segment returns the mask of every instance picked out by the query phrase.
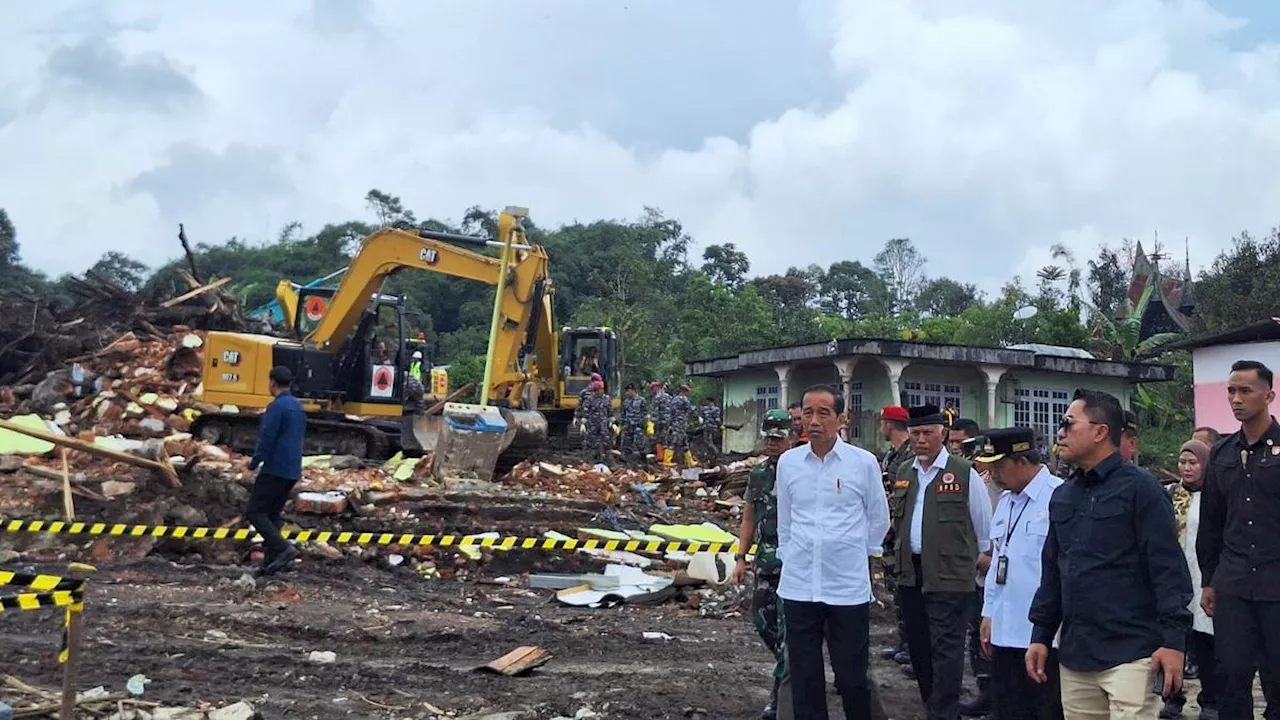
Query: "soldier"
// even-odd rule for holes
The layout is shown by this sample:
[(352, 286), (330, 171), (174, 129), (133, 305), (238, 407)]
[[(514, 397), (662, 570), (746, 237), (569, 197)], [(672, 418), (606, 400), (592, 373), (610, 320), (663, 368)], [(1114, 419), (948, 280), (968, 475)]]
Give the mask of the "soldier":
[(777, 544), (777, 496), (775, 486), (777, 460), (794, 442), (790, 415), (782, 409), (768, 410), (762, 424), (766, 460), (751, 469), (738, 544), (737, 562), (734, 573), (735, 582), (741, 584), (747, 567), (746, 552), (755, 541), (756, 546), (752, 600), (753, 622), (757, 632), (775, 658), (770, 702), (763, 711), (762, 718), (769, 720), (777, 716), (778, 693), (786, 674), (785, 636), (781, 607), (776, 594), (781, 574), (781, 563), (776, 556)]
[(988, 547), (992, 504), (984, 482), (968, 461), (950, 454), (944, 446), (947, 420), (936, 405), (910, 408), (908, 424), (916, 459), (900, 467), (893, 488), (893, 517), (896, 534), (895, 552), (908, 644), (919, 690), (931, 720), (955, 720), (959, 717), (964, 668), (965, 640), (977, 588), (975, 572), (987, 570), (977, 562)]
[(635, 383), (628, 383), (625, 387), (625, 395), (622, 406), (622, 431), (621, 448), (625, 458), (643, 458), (646, 453), (645, 442), (645, 427), (647, 404), (644, 398), (638, 395)]
[(710, 449), (713, 457), (720, 455), (720, 441), (723, 421), (721, 409), (716, 403), (715, 397), (705, 397), (699, 410), (702, 423), (701, 430), (701, 439)]
[(654, 428), (655, 458), (660, 463), (665, 462), (665, 451), (669, 442), (667, 430), (667, 405), (671, 399), (661, 381), (655, 381), (650, 384), (650, 389), (653, 394), (652, 400), (649, 405), (650, 420)]
[[(886, 492), (890, 494), (892, 483), (896, 478), (899, 467), (914, 458), (906, 423), (909, 418), (907, 409), (900, 406), (884, 406), (880, 418), (880, 429), (883, 438), (891, 444), (881, 462), (882, 474)], [(908, 650), (897, 584), (897, 571), (893, 552), (894, 534), (892, 526), (885, 540), (882, 561), (886, 590), (892, 595), (898, 630), (898, 645), (881, 651), (884, 659), (892, 659), (904, 668), (904, 673), (910, 666), (910, 656)]]
[(680, 394), (673, 397), (666, 403), (666, 415), (665, 422), (667, 429), (669, 447), (664, 450), (664, 464), (673, 464), (677, 459), (688, 467), (695, 464), (689, 451), (688, 436), (689, 422), (695, 411), (689, 396), (690, 387), (683, 383), (680, 387)]
[(583, 419), (586, 427), (584, 444), (592, 458), (598, 462), (602, 462), (607, 459), (609, 449), (612, 445), (610, 428), (612, 416), (612, 409), (609, 397), (603, 393), (603, 381), (593, 381), (591, 385), (591, 394), (586, 397)]
[(405, 457), (421, 457), (424, 451), (414, 432), (414, 418), (424, 410), (424, 401), (425, 389), (419, 378), (410, 373), (406, 373), (404, 384), (401, 423), (401, 448)]
[(1136, 414), (1127, 410), (1124, 413), (1124, 425), (1121, 438), (1120, 451), (1122, 459), (1127, 463), (1136, 464), (1139, 452), (1140, 436), (1140, 427)]

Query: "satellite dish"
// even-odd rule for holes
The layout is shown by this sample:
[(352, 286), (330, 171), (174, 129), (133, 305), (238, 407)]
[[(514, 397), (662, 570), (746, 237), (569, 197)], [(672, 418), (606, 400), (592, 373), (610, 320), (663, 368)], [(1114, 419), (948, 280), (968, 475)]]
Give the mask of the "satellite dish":
[(1038, 309), (1034, 306), (1026, 306), (1021, 308), (1020, 308), (1013, 313), (1013, 318), (1017, 320), (1027, 320), (1037, 315)]

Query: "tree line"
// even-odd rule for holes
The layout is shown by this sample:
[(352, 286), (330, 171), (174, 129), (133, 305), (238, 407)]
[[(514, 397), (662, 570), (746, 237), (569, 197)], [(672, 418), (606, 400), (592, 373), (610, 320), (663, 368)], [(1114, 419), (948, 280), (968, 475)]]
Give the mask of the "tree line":
[[(611, 325), (623, 339), (625, 381), (677, 380), (686, 360), (735, 354), (747, 349), (851, 337), (891, 338), (983, 346), (1036, 343), (1084, 348), (1105, 359), (1132, 360), (1154, 351), (1159, 343), (1139, 342), (1135, 317), (1124, 319), (1134, 254), (1132, 241), (1122, 240), (1087, 258), (1077, 258), (1068, 247), (1054, 247), (1054, 263), (1040, 269), (1031, 288), (1014, 277), (992, 298), (970, 284), (943, 275), (931, 276), (926, 261), (908, 238), (890, 238), (868, 264), (855, 260), (788, 268), (785, 272), (753, 276), (747, 255), (732, 243), (697, 245), (678, 220), (646, 207), (637, 219), (575, 223), (552, 229), (527, 222), (529, 239), (547, 248), (556, 289), (556, 314), (562, 325)], [(195, 243), (194, 255), (205, 276), (232, 276), (232, 288), (248, 309), (270, 301), (280, 278), (304, 283), (344, 267), (367, 234), (384, 225), (493, 236), (497, 213), (472, 206), (458, 223), (420, 218), (395, 195), (374, 189), (365, 196), (369, 216), (328, 225), (308, 236), (297, 222), (286, 225), (270, 242), (253, 242), (240, 238)], [(403, 272), (392, 278), (386, 290), (406, 297), (415, 328), (431, 337), (435, 362), (455, 364), (458, 377), (478, 373), (486, 346), (493, 294), (489, 286), (427, 272)], [(1216, 331), (1272, 315), (1280, 304), (1280, 228), (1259, 239), (1243, 231), (1194, 281), (1196, 331)], [(0, 292), (33, 295), (55, 304), (71, 302), (64, 278), (51, 278), (22, 264), (17, 228), (0, 208)], [(86, 273), (161, 299), (187, 289), (176, 271), (186, 264), (181, 256), (154, 270), (120, 252), (107, 251)], [(1190, 418), (1190, 375), (1181, 382), (1150, 387), (1150, 416), (1165, 425)], [(1165, 276), (1183, 278), (1184, 270), (1170, 259), (1158, 260)], [(1159, 360), (1185, 366), (1187, 358), (1168, 353)], [(1034, 306), (1034, 316), (1018, 310)]]

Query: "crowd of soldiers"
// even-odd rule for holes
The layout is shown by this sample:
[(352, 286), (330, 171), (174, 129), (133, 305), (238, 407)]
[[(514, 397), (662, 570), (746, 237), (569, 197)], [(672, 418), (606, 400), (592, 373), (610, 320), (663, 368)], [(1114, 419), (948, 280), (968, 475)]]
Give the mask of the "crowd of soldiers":
[(599, 374), (593, 374), (589, 385), (579, 394), (576, 418), (583, 440), (583, 448), (595, 462), (606, 462), (615, 446), (615, 439), (624, 459), (629, 462), (643, 462), (651, 452), (660, 464), (693, 466), (697, 464), (691, 449), (691, 440), (696, 439), (713, 454), (719, 453), (723, 423), (721, 410), (712, 397), (705, 398), (701, 406), (695, 407), (690, 397), (691, 388), (686, 384), (680, 385), (677, 394), (669, 394), (661, 381), (650, 383), (651, 396), (647, 399), (639, 393), (634, 383), (628, 383), (624, 389), (619, 418), (615, 419), (612, 401)]
[[(1223, 439), (1212, 428), (1199, 428), (1178, 452), (1179, 481), (1168, 488), (1137, 464), (1141, 430), (1136, 416), (1107, 393), (1077, 392), (1051, 443), (1025, 427), (988, 429), (934, 406), (883, 408), (880, 431), (889, 448), (879, 460), (876, 497), (863, 497), (854, 515), (825, 515), (813, 505), (849, 503), (840, 491), (858, 487), (863, 451), (831, 437), (830, 415), (844, 411), (833, 387), (807, 389), (802, 413), (772, 410), (761, 421), (766, 461), (752, 470), (739, 538), (741, 549), (757, 546), (753, 557), (740, 552), (733, 577), (742, 583), (752, 569), (753, 624), (774, 658), (773, 687), (764, 718), (826, 718), (825, 683), (821, 683), (821, 643), (824, 636), (847, 717), (887, 718), (867, 668), (867, 633), (854, 565), (869, 575), (873, 565), (823, 548), (814, 538), (834, 542), (852, 523), (868, 534), (867, 556), (878, 557), (898, 621), (897, 644), (882, 653), (916, 681), (927, 718), (1178, 718), (1187, 704), (1182, 678), (1199, 678), (1198, 713), (1203, 720), (1252, 718), (1252, 680), (1259, 674), (1270, 720), (1280, 717), (1274, 667), (1280, 660), (1280, 426), (1267, 410), (1275, 398), (1272, 372), (1260, 363), (1242, 360), (1232, 367), (1227, 397), (1241, 430)], [(962, 702), (966, 649), (979, 694)], [(882, 545), (876, 539), (885, 506), (890, 517)], [(801, 451), (806, 430), (824, 445)]]

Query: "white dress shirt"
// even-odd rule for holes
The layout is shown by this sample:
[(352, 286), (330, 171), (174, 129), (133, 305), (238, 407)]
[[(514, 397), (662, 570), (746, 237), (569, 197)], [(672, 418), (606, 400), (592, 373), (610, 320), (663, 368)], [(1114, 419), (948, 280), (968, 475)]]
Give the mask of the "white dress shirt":
[[(1040, 585), (1043, 547), (1050, 528), (1049, 503), (1054, 490), (1064, 482), (1050, 473), (1042, 464), (1037, 474), (1021, 493), (1003, 492), (994, 514), (990, 534), (993, 547), (991, 565), (986, 576), (982, 616), (992, 618), (991, 644), (1006, 648), (1027, 648), (1031, 642), (1032, 625), (1028, 617), (1031, 604)], [(1007, 558), (1006, 581), (1003, 585), (996, 583), (999, 561), (1002, 556)]]
[[(917, 472), (919, 481), (911, 518), (909, 545), (913, 554), (922, 554), (923, 519), (926, 490), (932, 483), (939, 472), (943, 471), (949, 458), (948, 452), (944, 446), (930, 468), (924, 468), (919, 457), (914, 460), (913, 465)], [(985, 552), (989, 546), (988, 538), (992, 513), (992, 505), (986, 484), (980, 475), (971, 468), (968, 491), (968, 501), (969, 511), (977, 541), (979, 553)]]
[(873, 601), (868, 557), (882, 544), (891, 524), (878, 460), (869, 452), (838, 439), (832, 450), (820, 460), (808, 444), (787, 451), (779, 458), (776, 476), (779, 546), (777, 555), (782, 562), (782, 575), (777, 593), (782, 599), (842, 606), (859, 605)]
[(1200, 514), (1202, 492), (1191, 492), (1191, 501), (1186, 514), (1182, 540), (1185, 555), (1190, 571), (1194, 592), (1189, 608), (1193, 614), (1193, 631), (1212, 635), (1214, 633), (1212, 620), (1205, 612), (1201, 605), (1202, 593), (1202, 575), (1198, 561), (1196, 546)]

